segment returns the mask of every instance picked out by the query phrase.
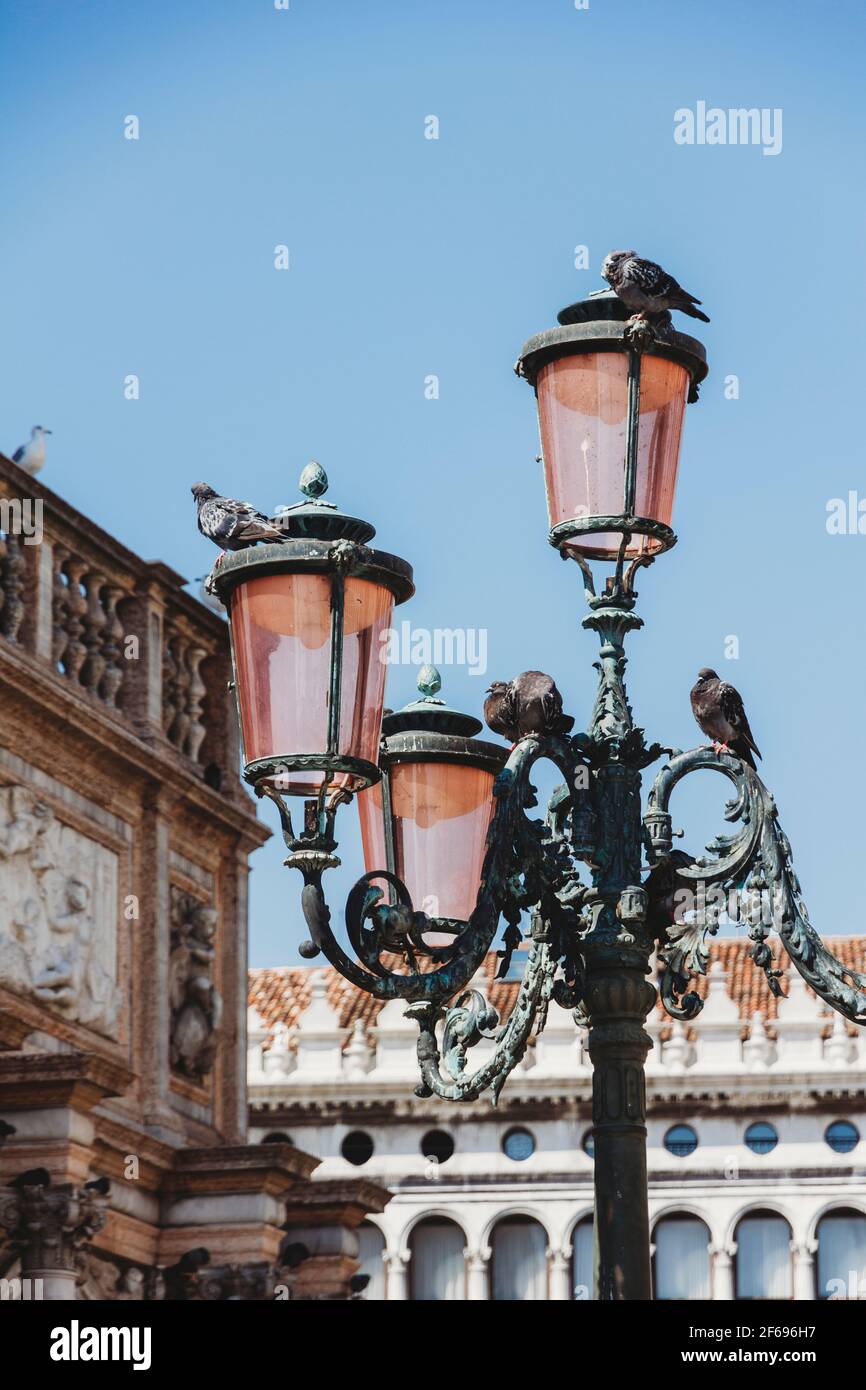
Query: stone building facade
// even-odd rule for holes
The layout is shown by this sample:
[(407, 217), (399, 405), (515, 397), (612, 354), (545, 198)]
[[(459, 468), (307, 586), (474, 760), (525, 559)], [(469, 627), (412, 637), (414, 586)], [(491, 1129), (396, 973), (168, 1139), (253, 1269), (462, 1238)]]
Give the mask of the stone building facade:
[[(369, 1297), (399, 1300), (588, 1299), (592, 1285), (591, 1071), (584, 1038), (568, 1013), (552, 1003), (546, 1025), (502, 1091), (497, 1109), (487, 1101), (459, 1105), (415, 1098), (417, 1029), (398, 1000), (382, 1007), (330, 970), (288, 969), (251, 971), (249, 1075), (252, 1137), (290, 1140), (322, 1157), (321, 1173), (333, 1178), (359, 1171), (391, 1189), (392, 1201), (361, 1228)], [(866, 1034), (828, 1013), (782, 956), (784, 999), (774, 999), (750, 960), (748, 940), (728, 939), (713, 944), (710, 976), (698, 982), (706, 1007), (689, 1029), (658, 1011), (647, 1024), (655, 1044), (647, 1062), (649, 1175), (655, 1294), (656, 1299), (866, 1298)], [(506, 1018), (516, 996), (517, 980), (495, 981), (493, 955), (473, 982)], [(843, 938), (831, 946), (847, 965), (862, 969), (866, 938)], [(473, 1069), (491, 1044), (482, 1043), (469, 1053)]]
[(248, 1144), (246, 1083), (247, 891), (249, 857), (269, 836), (239, 778), (238, 725), (229, 692), (230, 658), (224, 621), (184, 591), (184, 580), (162, 563), (143, 561), (6, 458), (0, 455), (0, 1282), (48, 1298), (268, 1297), (276, 1286), (302, 1296), (345, 1297), (358, 1266), (356, 1229), (368, 1213), (381, 1210), (388, 1195), (357, 1173), (311, 1183), (317, 1160), (291, 1146)]

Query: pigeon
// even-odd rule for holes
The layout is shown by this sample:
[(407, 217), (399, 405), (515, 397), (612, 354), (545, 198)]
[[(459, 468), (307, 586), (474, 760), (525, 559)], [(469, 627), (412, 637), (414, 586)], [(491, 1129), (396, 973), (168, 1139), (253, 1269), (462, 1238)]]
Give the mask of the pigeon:
[(28, 1187), (45, 1187), (50, 1186), (51, 1178), (48, 1170), (41, 1168), (37, 1168), (30, 1170), (26, 1170), (9, 1181), (9, 1186), (22, 1190)]
[(191, 491), (196, 501), (199, 531), (223, 550), (239, 550), (254, 545), (257, 541), (278, 542), (285, 539), (283, 532), (249, 503), (219, 496), (210, 486), (200, 482), (192, 486)]
[(601, 273), (620, 299), (640, 318), (668, 313), (673, 308), (704, 322), (710, 322), (708, 316), (694, 306), (702, 302), (681, 287), (676, 280), (655, 263), (638, 257), (633, 250), (609, 252), (603, 263)]
[(750, 729), (741, 696), (733, 686), (721, 680), (715, 670), (703, 668), (698, 673), (698, 679), (690, 694), (692, 711), (701, 730), (712, 739), (716, 751), (731, 751), (756, 770), (753, 754), (762, 757)]
[(538, 671), (526, 671), (509, 683), (498, 681), (492, 683), (487, 692), (488, 697), (484, 704), (484, 718), (489, 728), (514, 743), (530, 734), (566, 734), (573, 728), (574, 718), (563, 714), (562, 698), (552, 677)]
[(110, 1181), (105, 1175), (98, 1178), (84, 1183), (84, 1190), (91, 1191), (99, 1195), (106, 1196), (110, 1191)]
[(12, 460), (32, 476), (38, 474), (44, 466), (46, 455), (45, 436), (53, 432), (40, 425), (35, 425), (31, 430), (31, 436), (29, 441), (17, 449), (12, 456)]

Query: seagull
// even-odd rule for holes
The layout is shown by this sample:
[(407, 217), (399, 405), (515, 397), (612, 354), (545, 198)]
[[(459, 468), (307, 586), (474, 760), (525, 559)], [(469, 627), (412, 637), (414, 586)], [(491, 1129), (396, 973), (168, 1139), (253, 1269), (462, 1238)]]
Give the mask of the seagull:
[(709, 668), (702, 668), (690, 695), (692, 711), (701, 730), (712, 739), (715, 751), (733, 752), (751, 767), (756, 769), (753, 753), (760, 759), (761, 755), (751, 732), (741, 696), (733, 686), (721, 680), (716, 672)]
[(220, 496), (216, 491), (205, 483), (199, 482), (192, 486), (191, 491), (196, 501), (198, 526), (199, 531), (223, 550), (239, 550), (254, 545), (257, 541), (277, 542), (285, 539), (283, 532), (249, 503)]
[(675, 308), (703, 322), (710, 322), (708, 316), (694, 306), (702, 302), (680, 286), (677, 281), (654, 262), (640, 258), (632, 249), (609, 252), (603, 263), (601, 274), (618, 296), (634, 313), (634, 317), (643, 318), (664, 314)]
[(562, 697), (552, 677), (538, 671), (526, 671), (509, 683), (498, 681), (492, 683), (487, 692), (488, 698), (484, 704), (484, 718), (489, 728), (514, 743), (530, 734), (566, 734), (573, 728), (574, 718), (563, 714)]
[(12, 456), (12, 460), (32, 476), (38, 474), (44, 466), (46, 454), (45, 436), (53, 432), (39, 424), (31, 428), (31, 436), (29, 441), (17, 449)]

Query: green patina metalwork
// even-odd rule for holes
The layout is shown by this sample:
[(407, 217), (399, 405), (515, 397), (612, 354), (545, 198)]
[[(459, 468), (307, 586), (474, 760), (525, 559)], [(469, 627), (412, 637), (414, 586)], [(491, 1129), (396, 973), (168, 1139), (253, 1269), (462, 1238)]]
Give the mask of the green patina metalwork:
[[(635, 723), (625, 687), (625, 637), (643, 624), (635, 609), (634, 575), (677, 540), (670, 528), (633, 515), (641, 352), (648, 350), (684, 364), (691, 374), (693, 400), (707, 368), (702, 345), (664, 325), (628, 324), (620, 301), (601, 295), (561, 312), (560, 325), (526, 344), (517, 369), (533, 383), (541, 366), (564, 352), (627, 351), (631, 402), (624, 513), (616, 517), (579, 518), (555, 528), (550, 541), (580, 566), (589, 611), (583, 625), (599, 635), (598, 687), (587, 730), (571, 737), (529, 734), (514, 746), (494, 783), (495, 801), (476, 906), (467, 922), (437, 921), (416, 910), (392, 862), (358, 880), (346, 903), (346, 927), (354, 960), (337, 941), (322, 886), (323, 873), (337, 862), (334, 817), (345, 792), (306, 803), (304, 829), (296, 835), (287, 806), (264, 767), (247, 769), (258, 791), (278, 804), (290, 864), (303, 874), (302, 906), (311, 939), (302, 949), (307, 956), (322, 955), (350, 982), (380, 999), (404, 999), (418, 1027), (419, 1093), (465, 1103), (492, 1089), (494, 1101), (533, 1037), (542, 1031), (551, 999), (574, 1012), (576, 1022), (587, 1028), (593, 1080), (598, 1298), (609, 1300), (650, 1298), (644, 1061), (651, 1042), (643, 1025), (657, 995), (647, 978), (654, 948), (663, 964), (659, 993), (670, 1015), (690, 1020), (702, 1006), (688, 979), (707, 970), (710, 937), (718, 928), (718, 905), (702, 906), (709, 888), (737, 895), (749, 925), (753, 958), (776, 993), (781, 987), (767, 938), (773, 928), (800, 974), (827, 1003), (857, 1023), (866, 1023), (866, 974), (850, 970), (832, 955), (810, 923), (772, 796), (756, 773), (734, 756), (702, 747), (683, 753), (648, 742)], [(295, 540), (229, 556), (214, 582), (224, 599), (243, 578), (292, 566), (341, 576), (364, 573), (391, 585), (398, 601), (411, 591), (411, 573), (402, 561), (369, 550), (357, 520), (328, 518), (311, 490), (288, 522)], [(388, 810), (388, 765), (395, 758), (467, 760), (497, 769), (504, 750), (475, 740), (480, 724), (438, 701), (439, 673), (424, 671), (421, 699), (385, 720), (382, 753), (384, 801)], [(725, 814), (741, 828), (712, 842), (698, 859), (673, 847), (670, 796), (684, 776), (705, 769), (728, 777), (737, 792)], [(529, 944), (517, 1001), (505, 1025), (471, 981), (503, 926), (499, 976), (507, 971), (529, 917)], [(565, 543), (593, 530), (620, 533), (613, 575), (599, 595), (586, 558)], [(529, 814), (537, 804), (531, 771), (541, 759), (554, 763), (563, 778), (541, 820)], [(666, 754), (669, 759), (657, 773), (642, 813), (641, 772)], [(656, 548), (625, 561), (632, 533), (650, 536)], [(472, 1047), (484, 1039), (494, 1048), (474, 1072), (468, 1065)], [(333, 765), (301, 755), (290, 760), (293, 768)], [(433, 932), (451, 937), (445, 945), (427, 942)]]

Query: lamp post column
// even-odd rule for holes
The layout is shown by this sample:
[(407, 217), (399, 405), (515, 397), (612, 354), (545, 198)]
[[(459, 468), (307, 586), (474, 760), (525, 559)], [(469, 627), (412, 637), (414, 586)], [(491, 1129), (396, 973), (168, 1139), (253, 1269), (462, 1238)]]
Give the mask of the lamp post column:
[(646, 980), (649, 952), (642, 947), (586, 942), (587, 979), (585, 1001), (590, 1022), (588, 1046), (593, 1066), (593, 1114), (595, 1203), (596, 1295), (600, 1301), (645, 1300), (652, 1298), (647, 1187), (645, 1061), (651, 1042), (642, 1025), (655, 1000), (655, 990)]
[(593, 1067), (593, 1119), (595, 1199), (595, 1296), (601, 1301), (652, 1299), (647, 1182), (645, 1060), (652, 1043), (643, 1025), (656, 1000), (656, 990), (647, 980), (653, 941), (646, 928), (647, 893), (640, 885), (642, 852), (641, 769), (656, 753), (645, 746), (642, 730), (635, 728), (624, 685), (624, 635), (641, 624), (631, 598), (604, 596), (594, 601), (584, 625), (597, 631), (600, 637), (599, 686), (587, 741), (595, 769), (592, 780), (592, 797), (597, 826), (593, 865), (594, 886), (586, 899), (593, 925), (581, 942), (586, 974), (583, 1002), (589, 1029), (587, 1045)]

